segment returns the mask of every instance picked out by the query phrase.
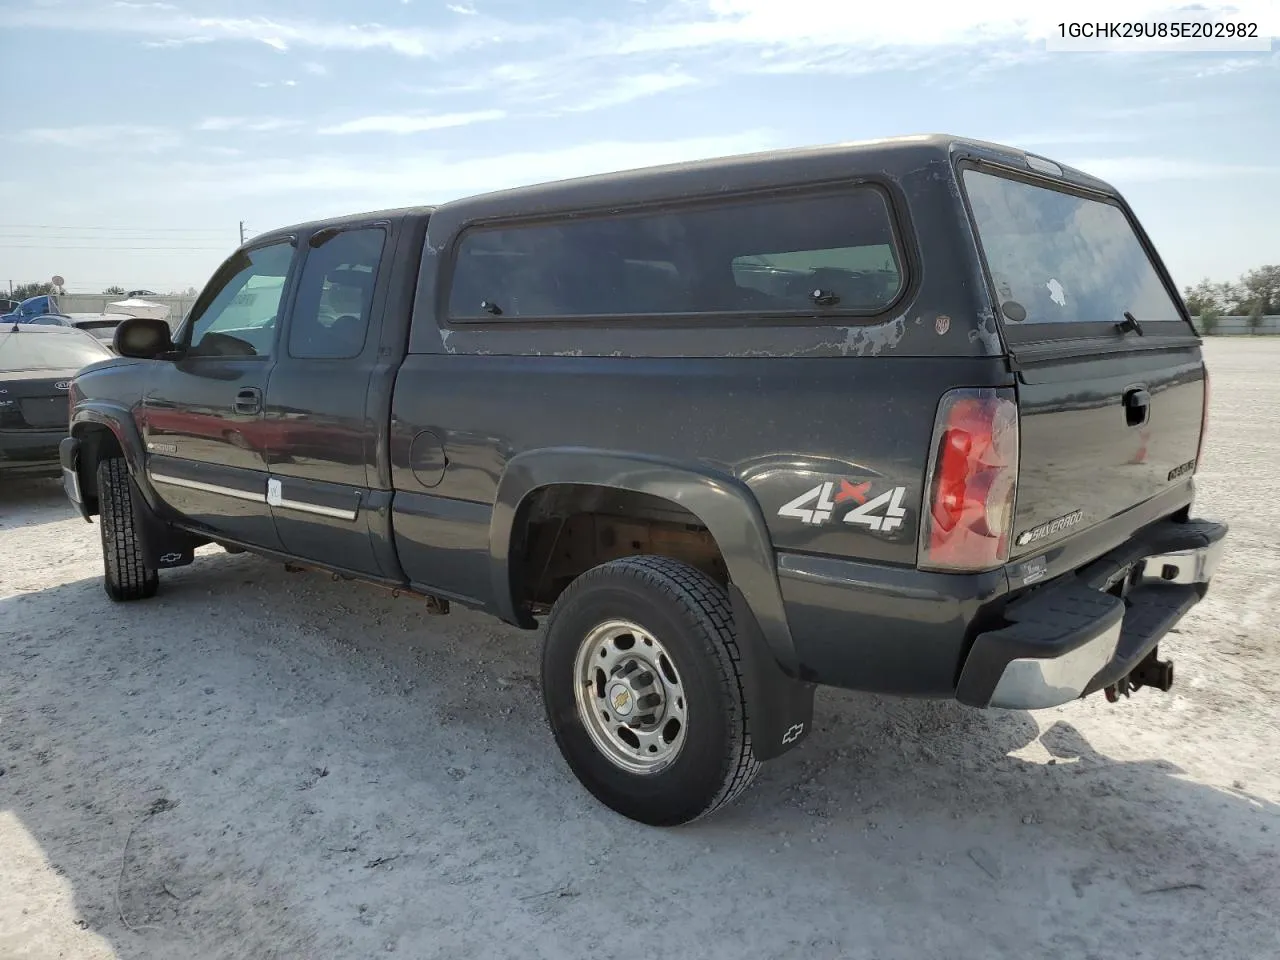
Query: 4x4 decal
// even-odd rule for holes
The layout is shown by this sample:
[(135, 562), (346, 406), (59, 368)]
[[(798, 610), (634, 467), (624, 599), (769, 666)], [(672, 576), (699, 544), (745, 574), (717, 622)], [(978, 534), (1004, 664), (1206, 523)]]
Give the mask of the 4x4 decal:
[(858, 505), (843, 517), (843, 523), (863, 525), (875, 532), (889, 533), (901, 526), (906, 513), (903, 503), (906, 487), (896, 486), (872, 498), (870, 481), (855, 484), (844, 478), (838, 481), (827, 481), (817, 485), (784, 505), (778, 510), (778, 516), (797, 519), (808, 525), (821, 526), (829, 521), (839, 505), (852, 502)]

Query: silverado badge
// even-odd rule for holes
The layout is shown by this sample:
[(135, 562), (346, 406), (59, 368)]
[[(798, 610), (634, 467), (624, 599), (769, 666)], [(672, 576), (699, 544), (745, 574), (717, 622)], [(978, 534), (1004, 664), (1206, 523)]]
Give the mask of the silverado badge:
[(1025, 546), (1051, 536), (1078, 524), (1083, 517), (1083, 511), (1078, 509), (1070, 513), (1022, 532), (1016, 538), (1017, 545)]

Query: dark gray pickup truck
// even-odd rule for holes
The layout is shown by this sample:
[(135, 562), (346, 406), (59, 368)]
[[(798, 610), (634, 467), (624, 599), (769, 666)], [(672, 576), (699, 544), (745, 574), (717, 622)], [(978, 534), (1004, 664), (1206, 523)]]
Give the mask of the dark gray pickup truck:
[(162, 322), (128, 319), (115, 334), (117, 358), (89, 366), (72, 383), (70, 436), (60, 446), (67, 491), (85, 517), (100, 516), (108, 595), (119, 601), (154, 595), (160, 570), (186, 564), (209, 542), (424, 596), (432, 613), (458, 603), (543, 633), (542, 686), (550, 728), (571, 769), (596, 797), (625, 816), (660, 826), (690, 821), (733, 799), (766, 761), (801, 743), (811, 726), (814, 685), (956, 700), (977, 707), (1043, 709), (1100, 691), (1113, 701), (1144, 685), (1168, 690), (1173, 673), (1157, 643), (1205, 595), (1227, 528), (1190, 516), (1209, 391), (1200, 343), (1174, 285), (1126, 203), (1106, 182), (1018, 150), (951, 137), (928, 136), (745, 156), (613, 174), (294, 226), (256, 237), (223, 263), (174, 337)]

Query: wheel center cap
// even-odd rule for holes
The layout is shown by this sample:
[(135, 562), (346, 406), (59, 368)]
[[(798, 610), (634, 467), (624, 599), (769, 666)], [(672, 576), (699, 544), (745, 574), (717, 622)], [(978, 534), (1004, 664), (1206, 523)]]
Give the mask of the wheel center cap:
[(620, 682), (615, 682), (609, 686), (607, 693), (609, 703), (615, 714), (621, 717), (629, 717), (635, 709), (635, 696), (627, 684)]

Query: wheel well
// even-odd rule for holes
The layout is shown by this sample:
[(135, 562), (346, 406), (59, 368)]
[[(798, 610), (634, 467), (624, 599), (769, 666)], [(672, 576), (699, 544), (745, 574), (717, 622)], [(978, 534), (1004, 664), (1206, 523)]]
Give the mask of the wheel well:
[(510, 572), (515, 610), (532, 613), (545, 612), (575, 577), (600, 564), (621, 557), (643, 555), (664, 556), (690, 564), (721, 584), (728, 584), (728, 573), (721, 550), (706, 526), (688, 509), (672, 501), (644, 493), (594, 485), (560, 484), (537, 489), (521, 503), (513, 527)]
[(121, 455), (123, 451), (115, 434), (107, 427), (97, 424), (87, 424), (77, 428), (73, 435), (80, 441), (78, 467), (81, 495), (90, 515), (97, 515), (99, 511), (99, 499), (97, 485), (97, 463), (104, 458)]

